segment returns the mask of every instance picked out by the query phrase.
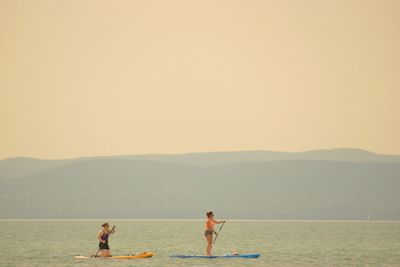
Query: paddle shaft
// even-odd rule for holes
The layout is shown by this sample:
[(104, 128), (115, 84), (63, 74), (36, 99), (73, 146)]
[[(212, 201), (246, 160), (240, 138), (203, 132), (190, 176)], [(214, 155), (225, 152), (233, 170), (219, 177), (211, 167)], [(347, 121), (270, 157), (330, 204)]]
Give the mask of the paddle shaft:
[(216, 234), (216, 235), (212, 244), (214, 245), (218, 237), (219, 233), (223, 227), (225, 223), (226, 222), (223, 222), (218, 231)]
[(112, 232), (113, 234), (113, 232), (115, 228), (115, 224), (109, 233), (105, 241), (107, 241), (101, 245), (99, 249), (96, 253), (94, 257), (97, 257), (98, 254), (108, 240), (109, 237)]

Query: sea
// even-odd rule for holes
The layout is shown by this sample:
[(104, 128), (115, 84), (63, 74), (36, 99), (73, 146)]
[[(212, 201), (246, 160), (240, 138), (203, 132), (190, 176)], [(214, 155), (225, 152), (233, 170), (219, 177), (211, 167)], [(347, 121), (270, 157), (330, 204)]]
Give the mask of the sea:
[[(220, 232), (212, 251), (214, 255), (222, 255), (237, 252), (242, 254), (251, 253), (261, 253), (259, 259), (189, 259), (171, 258), (170, 255), (183, 254), (205, 254), (206, 241), (203, 235), (204, 220), (118, 220), (109, 219), (105, 220), (0, 220), (1, 249), (0, 266), (38, 266), (42, 267), (51, 266), (164, 266), (168, 267), (191, 266), (355, 266), (400, 266), (400, 221), (287, 221), (253, 220), (228, 220)], [(154, 253), (153, 258), (143, 259), (119, 260), (97, 258), (85, 259), (74, 259), (76, 255), (90, 255), (97, 252), (98, 246), (96, 235), (105, 221), (111, 225), (116, 225), (117, 232), (109, 238), (112, 255), (126, 255), (149, 251)]]

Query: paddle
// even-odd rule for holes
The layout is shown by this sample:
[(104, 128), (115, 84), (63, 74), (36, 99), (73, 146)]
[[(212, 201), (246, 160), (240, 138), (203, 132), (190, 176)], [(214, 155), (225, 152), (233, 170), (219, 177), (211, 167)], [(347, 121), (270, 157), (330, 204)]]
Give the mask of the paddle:
[(115, 224), (107, 236), (105, 242), (106, 240), (106, 242), (101, 245), (99, 249), (94, 256), (91, 257), (97, 257), (98, 254), (105, 244), (106, 243), (111, 233), (113, 233), (113, 232), (115, 228)]
[(216, 235), (212, 244), (214, 245), (216, 241), (219, 234), (219, 233), (223, 227), (225, 223), (225, 220), (220, 227), (217, 233), (216, 234)]

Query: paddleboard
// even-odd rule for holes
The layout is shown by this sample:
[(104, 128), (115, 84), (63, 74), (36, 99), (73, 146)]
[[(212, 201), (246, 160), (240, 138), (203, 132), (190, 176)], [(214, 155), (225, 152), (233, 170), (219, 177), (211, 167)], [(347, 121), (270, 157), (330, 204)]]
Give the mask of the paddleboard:
[(261, 255), (258, 253), (255, 253), (251, 254), (238, 254), (230, 255), (232, 254), (218, 255), (207, 256), (205, 255), (172, 255), (169, 257), (184, 258), (210, 258), (208, 259), (217, 258), (257, 258)]
[[(144, 253), (140, 253), (132, 255), (125, 255), (117, 256), (107, 257), (107, 259), (130, 259), (145, 258), (149, 258), (153, 256), (154, 254), (151, 252), (142, 252)], [(95, 257), (87, 256), (75, 256), (75, 259), (88, 259), (95, 258)], [(104, 258), (102, 257), (96, 257), (97, 258)]]

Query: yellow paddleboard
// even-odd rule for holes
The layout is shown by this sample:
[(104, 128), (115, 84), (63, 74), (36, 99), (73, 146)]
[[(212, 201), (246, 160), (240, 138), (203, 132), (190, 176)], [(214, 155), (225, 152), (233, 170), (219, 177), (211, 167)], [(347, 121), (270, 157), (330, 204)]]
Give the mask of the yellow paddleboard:
[(154, 254), (151, 252), (142, 252), (144, 253), (139, 253), (134, 255), (120, 256), (115, 256), (109, 257), (112, 259), (127, 259), (144, 258), (149, 258), (153, 256)]
[[(145, 258), (149, 258), (153, 256), (154, 254), (151, 252), (141, 252), (143, 253), (138, 253), (133, 255), (129, 255), (115, 256), (109, 257), (106, 259), (128, 259)], [(95, 257), (85, 256), (75, 256), (75, 259), (88, 259), (95, 258)], [(104, 258), (102, 257), (96, 257), (97, 258)]]

